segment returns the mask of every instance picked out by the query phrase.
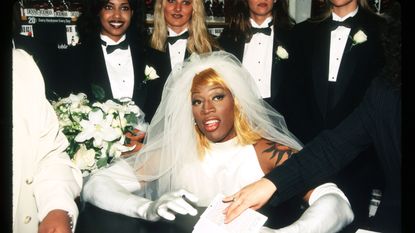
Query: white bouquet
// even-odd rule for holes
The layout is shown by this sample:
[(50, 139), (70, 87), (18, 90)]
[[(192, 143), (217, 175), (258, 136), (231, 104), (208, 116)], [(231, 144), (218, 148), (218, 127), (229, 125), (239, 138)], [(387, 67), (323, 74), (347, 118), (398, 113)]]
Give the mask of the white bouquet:
[(68, 97), (60, 99), (56, 101), (52, 101), (52, 105), (56, 113), (59, 120), (60, 127), (69, 141), (69, 145), (66, 150), (72, 160), (81, 170), (85, 177), (100, 168), (105, 167), (123, 153), (134, 149), (134, 146), (131, 147), (125, 146), (126, 142), (125, 133), (137, 129), (145, 132), (148, 125), (144, 120), (144, 114), (138, 106), (129, 98), (109, 100), (103, 103), (97, 102), (90, 104), (85, 94), (81, 93), (76, 95), (72, 94)]

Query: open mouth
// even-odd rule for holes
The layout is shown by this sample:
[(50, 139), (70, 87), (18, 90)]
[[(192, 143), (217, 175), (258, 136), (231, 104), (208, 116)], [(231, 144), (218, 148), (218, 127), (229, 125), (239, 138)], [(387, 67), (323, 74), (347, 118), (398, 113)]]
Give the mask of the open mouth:
[(183, 17), (183, 15), (181, 14), (172, 14), (172, 17), (176, 19), (179, 19)]
[(256, 6), (261, 7), (266, 7), (269, 5), (266, 3), (260, 3)]
[(117, 29), (120, 28), (124, 25), (124, 22), (114, 21), (110, 21), (109, 23), (111, 26), (112, 27)]
[(216, 130), (219, 126), (220, 125), (220, 121), (216, 119), (214, 120), (209, 120), (205, 122), (204, 123), (204, 127), (207, 132), (211, 132)]

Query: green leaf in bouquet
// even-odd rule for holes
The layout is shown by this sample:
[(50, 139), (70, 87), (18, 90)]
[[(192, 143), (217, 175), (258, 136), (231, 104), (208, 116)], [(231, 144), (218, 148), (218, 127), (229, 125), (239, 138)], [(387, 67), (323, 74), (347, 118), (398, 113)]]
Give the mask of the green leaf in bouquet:
[[(84, 143), (87, 149), (94, 149), (95, 151), (95, 148), (93, 144), (93, 139), (89, 139), (84, 142)], [(101, 154), (98, 150), (98, 152), (95, 153), (98, 153), (99, 157)]]
[(100, 86), (95, 84), (91, 84), (92, 92), (92, 94), (95, 96), (93, 97), (99, 101), (103, 101), (105, 98), (105, 90)]
[(130, 114), (127, 114), (124, 116), (127, 121), (129, 125), (137, 125), (138, 123), (138, 119), (136, 115), (132, 113), (128, 113)]
[(71, 159), (75, 158), (74, 157), (74, 156), (80, 147), (81, 146), (77, 143), (73, 141), (70, 141), (70, 143), (68, 147), (67, 146), (66, 151)]
[(99, 159), (98, 160), (96, 163), (98, 168), (105, 167), (108, 163), (108, 159), (107, 157), (103, 157)]
[(133, 134), (136, 133), (134, 131), (134, 127), (130, 125), (127, 125), (124, 129), (125, 132), (129, 132)]
[(122, 101), (116, 98), (115, 98), (111, 100), (120, 105), (123, 105)]

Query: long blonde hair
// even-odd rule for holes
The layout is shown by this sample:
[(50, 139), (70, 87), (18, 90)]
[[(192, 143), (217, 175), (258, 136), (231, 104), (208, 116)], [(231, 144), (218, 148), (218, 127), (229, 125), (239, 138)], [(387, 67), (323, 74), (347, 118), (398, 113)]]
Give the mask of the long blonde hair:
[[(191, 0), (193, 8), (192, 15), (189, 21), (189, 36), (187, 44), (187, 50), (191, 53), (203, 53), (210, 52), (219, 47), (217, 43), (213, 37), (209, 34), (205, 20), (205, 11), (204, 7), (203, 0)], [(164, 8), (166, 0), (156, 0), (154, 11), (154, 30), (152, 34), (150, 43), (151, 47), (160, 51), (166, 51), (167, 28), (167, 24), (164, 17)]]
[[(260, 134), (254, 131), (247, 119), (241, 110), (237, 98), (233, 95), (234, 101), (234, 127), (238, 143), (242, 145), (254, 144), (261, 138)], [(204, 86), (209, 86), (218, 85), (225, 89), (229, 90), (229, 89), (225, 82), (215, 70), (211, 68), (208, 68), (196, 74), (193, 80), (191, 88), (191, 92), (195, 91), (197, 87)], [(200, 158), (203, 158), (206, 150), (209, 149), (209, 144), (208, 140), (204, 134), (200, 131), (197, 125), (195, 125), (196, 134), (197, 138), (197, 147)]]

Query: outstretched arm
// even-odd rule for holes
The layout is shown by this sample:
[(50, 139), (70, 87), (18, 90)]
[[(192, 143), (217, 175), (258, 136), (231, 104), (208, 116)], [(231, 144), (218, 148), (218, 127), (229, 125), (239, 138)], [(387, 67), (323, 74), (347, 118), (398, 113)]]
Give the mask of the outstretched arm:
[(379, 110), (381, 104), (374, 104), (379, 98), (372, 84), (365, 97), (364, 101), (338, 126), (332, 130), (325, 131), (319, 135), (309, 143), (296, 155), (264, 176), (261, 180), (245, 187), (235, 194), (226, 198), (225, 200), (230, 200), (235, 196), (239, 199), (242, 204), (238, 206), (231, 204), (226, 214), (226, 221), (229, 222), (238, 216), (246, 209), (251, 207), (255, 209), (259, 208), (269, 201), (273, 205), (277, 205), (302, 191), (315, 185), (320, 184), (328, 177), (340, 170), (352, 160), (373, 141), (368, 131), (373, 129), (368, 129), (372, 124), (373, 115), (378, 115), (384, 111)]
[[(226, 202), (232, 202), (228, 209), (227, 210), (225, 218), (225, 224), (230, 222), (241, 214), (245, 209), (250, 208), (256, 210), (260, 208), (265, 205), (277, 189), (275, 185), (269, 180), (265, 178), (261, 178), (261, 179), (253, 183), (246, 186), (234, 195), (225, 197), (223, 201)], [(240, 201), (238, 205), (233, 202), (234, 198)]]
[(183, 199), (183, 195), (192, 202), (196, 202), (197, 198), (189, 192), (182, 190), (165, 194), (155, 201), (136, 195), (143, 191), (143, 186), (138, 182), (133, 170), (124, 160), (119, 160), (109, 168), (101, 170), (92, 176), (86, 183), (82, 195), (83, 200), (91, 203), (101, 208), (109, 211), (123, 214), (131, 217), (140, 218), (152, 221), (158, 220), (162, 217), (168, 220), (175, 220), (175, 213), (196, 215), (198, 211)]
[[(304, 199), (309, 202), (310, 206), (302, 215), (300, 219), (283, 230), (289, 232), (331, 232), (338, 228), (340, 229), (351, 222), (353, 218), (353, 213), (351, 210), (349, 202), (343, 193), (335, 184), (328, 183), (319, 186), (305, 195)], [(226, 197), (224, 201), (234, 200), (228, 208), (224, 223), (228, 223), (248, 208), (258, 209), (268, 202), (277, 189), (273, 182), (265, 178), (263, 178), (258, 181), (245, 187), (237, 193), (229, 197)], [(268, 142), (264, 141), (260, 141), (255, 145), (260, 163), (264, 173), (268, 173), (270, 169), (289, 161), (293, 151), (286, 147), (277, 143)], [(327, 195), (332, 195), (329, 197), (324, 197)], [(303, 227), (307, 224), (307, 228)]]

